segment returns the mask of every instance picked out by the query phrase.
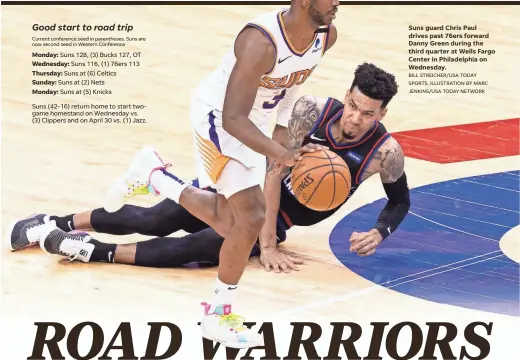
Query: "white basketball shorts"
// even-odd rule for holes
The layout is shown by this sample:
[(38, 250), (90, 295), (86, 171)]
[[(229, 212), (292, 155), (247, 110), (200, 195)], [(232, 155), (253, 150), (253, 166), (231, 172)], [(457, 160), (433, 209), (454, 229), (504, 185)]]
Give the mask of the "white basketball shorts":
[(241, 191), (259, 185), (263, 191), (266, 173), (266, 157), (254, 151), (232, 136), (222, 128), (222, 112), (192, 97), (190, 107), (190, 119), (193, 130), (195, 153), (197, 172), (200, 187), (212, 186), (220, 194), (228, 198)]

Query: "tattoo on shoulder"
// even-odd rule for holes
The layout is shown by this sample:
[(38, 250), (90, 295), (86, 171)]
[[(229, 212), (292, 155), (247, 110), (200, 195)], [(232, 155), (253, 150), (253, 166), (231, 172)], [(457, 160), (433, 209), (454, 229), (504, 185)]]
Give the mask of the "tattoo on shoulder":
[(320, 114), (321, 109), (315, 96), (307, 95), (298, 99), (295, 104), (288, 124), (289, 140), (289, 147), (294, 149), (300, 147), (304, 138), (314, 126)]
[(401, 177), (404, 171), (404, 157), (403, 150), (397, 142), (394, 142), (391, 146), (380, 151), (376, 153), (373, 159), (379, 163), (381, 178), (383, 182), (394, 182)]

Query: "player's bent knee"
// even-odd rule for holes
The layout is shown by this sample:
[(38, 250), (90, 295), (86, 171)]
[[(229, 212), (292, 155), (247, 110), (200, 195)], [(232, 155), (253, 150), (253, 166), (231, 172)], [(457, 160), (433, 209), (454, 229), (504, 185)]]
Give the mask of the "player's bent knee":
[(246, 231), (252, 233), (256, 236), (258, 235), (258, 234), (261, 230), (265, 222), (265, 211), (260, 208), (259, 208), (249, 212), (249, 217), (240, 224), (244, 224)]
[(235, 198), (230, 201), (231, 206), (232, 206), (235, 219), (235, 224), (243, 234), (257, 236), (265, 222), (265, 215), (266, 209), (265, 198), (262, 191), (259, 187), (254, 187), (240, 192)]

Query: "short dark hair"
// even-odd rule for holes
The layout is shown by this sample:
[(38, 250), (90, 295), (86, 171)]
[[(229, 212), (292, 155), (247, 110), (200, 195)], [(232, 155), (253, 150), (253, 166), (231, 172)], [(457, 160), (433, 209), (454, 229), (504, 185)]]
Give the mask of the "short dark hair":
[(398, 89), (398, 86), (395, 80), (395, 76), (383, 70), (372, 64), (364, 62), (364, 63), (358, 66), (355, 72), (355, 76), (351, 86), (350, 90), (357, 86), (361, 93), (372, 99), (378, 100), (382, 100), (382, 104), (381, 107), (384, 108), (396, 94)]

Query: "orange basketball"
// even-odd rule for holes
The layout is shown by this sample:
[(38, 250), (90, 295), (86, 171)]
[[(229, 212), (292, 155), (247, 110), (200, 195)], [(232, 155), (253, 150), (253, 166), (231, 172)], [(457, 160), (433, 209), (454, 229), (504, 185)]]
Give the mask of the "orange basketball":
[(319, 211), (327, 211), (335, 208), (345, 201), (351, 189), (351, 177), (349, 169), (344, 160), (336, 154), (328, 150), (306, 153), (302, 155), (303, 159), (296, 164), (292, 169), (291, 178), (292, 189), (298, 201), (309, 208)]

